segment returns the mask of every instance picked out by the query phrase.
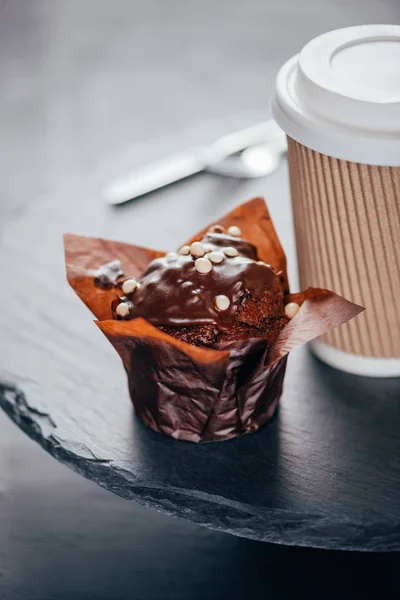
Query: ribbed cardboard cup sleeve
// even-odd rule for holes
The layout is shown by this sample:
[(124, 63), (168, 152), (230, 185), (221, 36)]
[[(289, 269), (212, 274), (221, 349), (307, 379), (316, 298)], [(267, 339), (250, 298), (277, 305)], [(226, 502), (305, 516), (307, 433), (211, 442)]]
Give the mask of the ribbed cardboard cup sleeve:
[(302, 289), (309, 286), (332, 289), (337, 293), (366, 308), (365, 312), (343, 325), (326, 333), (322, 339), (328, 345), (345, 352), (367, 357), (386, 358), (400, 358), (400, 167), (373, 166), (333, 158), (310, 149), (288, 137), (288, 160), (299, 269), (300, 283)]

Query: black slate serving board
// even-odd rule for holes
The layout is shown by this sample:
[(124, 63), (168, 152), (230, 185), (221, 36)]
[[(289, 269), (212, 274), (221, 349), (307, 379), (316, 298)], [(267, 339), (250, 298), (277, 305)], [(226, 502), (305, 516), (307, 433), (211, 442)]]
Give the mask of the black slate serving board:
[[(279, 416), (258, 433), (228, 442), (200, 445), (176, 441), (146, 430), (135, 417), (128, 394), (124, 371), (117, 355), (93, 323), (90, 314), (65, 283), (60, 231), (67, 229), (93, 233), (93, 221), (107, 214), (106, 208), (88, 203), (80, 210), (78, 198), (58, 203), (52, 199), (34, 206), (5, 232), (0, 261), (4, 284), (1, 289), (0, 327), (3, 352), (0, 375), (0, 403), (13, 420), (56, 458), (103, 487), (123, 497), (206, 526), (255, 539), (285, 544), (356, 550), (400, 550), (400, 379), (377, 380), (343, 374), (321, 364), (304, 347), (291, 354)], [(161, 214), (176, 207), (176, 197), (167, 197), (164, 206), (157, 195), (117, 213), (109, 213), (110, 224), (129, 214), (134, 231), (143, 228), (154, 239), (176, 237), (175, 245), (196, 226), (202, 225), (219, 207), (189, 218), (183, 236), (165, 234), (163, 218), (155, 220), (152, 205), (157, 202)], [(278, 212), (272, 203), (279, 224), (291, 214), (286, 203)], [(283, 230), (287, 248), (292, 249), (290, 228)], [(52, 226), (37, 233), (37, 224), (52, 220)], [(138, 242), (134, 234), (128, 237), (121, 226), (121, 236)], [(83, 215), (79, 229), (76, 215)]]

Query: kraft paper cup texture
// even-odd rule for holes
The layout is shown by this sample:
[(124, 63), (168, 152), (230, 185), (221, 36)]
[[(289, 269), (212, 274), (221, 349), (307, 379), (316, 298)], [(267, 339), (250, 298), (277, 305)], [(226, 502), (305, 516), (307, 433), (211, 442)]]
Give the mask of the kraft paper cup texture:
[(225, 226), (236, 225), (241, 228), (244, 237), (257, 247), (260, 258), (282, 273), (286, 295), (285, 302), (294, 301), (300, 304), (299, 312), (285, 327), (271, 346), (267, 340), (260, 338), (226, 344), (215, 349), (198, 347), (182, 342), (162, 332), (142, 318), (125, 321), (112, 319), (111, 302), (123, 292), (116, 286), (108, 290), (99, 289), (95, 283), (95, 273), (100, 266), (113, 260), (120, 259), (125, 277), (139, 278), (150, 262), (165, 253), (124, 243), (69, 234), (65, 235), (65, 256), (68, 281), (77, 294), (97, 318), (96, 324), (114, 347), (122, 359), (127, 375), (130, 395), (136, 411), (143, 423), (155, 431), (177, 439), (195, 442), (221, 441), (255, 431), (273, 416), (281, 396), (288, 352), (352, 318), (365, 309), (325, 289), (308, 289), (298, 294), (289, 294), (286, 269), (286, 259), (263, 199), (255, 198), (214, 222), (191, 238), (188, 243), (200, 239), (211, 225), (219, 223)]
[(356, 303), (365, 307), (366, 311), (347, 323), (324, 334), (322, 341), (335, 349), (358, 356), (388, 359), (400, 357), (400, 167), (373, 166), (334, 158), (310, 149), (288, 137), (288, 160), (300, 280), (301, 287), (315, 286), (332, 289)]

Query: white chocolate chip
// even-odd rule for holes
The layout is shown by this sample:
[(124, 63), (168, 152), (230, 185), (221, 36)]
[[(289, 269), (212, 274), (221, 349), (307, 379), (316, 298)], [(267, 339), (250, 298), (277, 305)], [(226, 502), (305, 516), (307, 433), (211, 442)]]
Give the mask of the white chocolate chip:
[(209, 273), (212, 269), (212, 264), (208, 258), (197, 258), (195, 262), (195, 267), (198, 272), (204, 274)]
[(214, 298), (214, 304), (217, 309), (221, 311), (224, 311), (228, 309), (230, 305), (230, 301), (228, 297), (224, 295), (219, 295)]
[(225, 254), (225, 255), (229, 257), (235, 257), (239, 254), (237, 249), (233, 247), (227, 247), (223, 250)]
[(242, 236), (242, 232), (240, 228), (236, 226), (232, 225), (227, 230), (227, 234), (231, 236), (238, 237)]
[(204, 245), (200, 242), (193, 242), (190, 247), (190, 253), (195, 257), (200, 257), (204, 256), (205, 252)]
[(135, 279), (131, 278), (124, 281), (122, 285), (122, 289), (123, 293), (127, 295), (133, 293), (136, 289), (138, 287), (138, 283)]
[(130, 308), (128, 304), (124, 302), (122, 302), (117, 306), (116, 311), (116, 313), (118, 316), (125, 317), (129, 314)]
[(221, 263), (224, 259), (224, 255), (221, 252), (213, 251), (209, 253), (207, 257), (211, 262), (217, 264)]
[(297, 303), (292, 302), (288, 302), (290, 303), (286, 304), (285, 309), (286, 316), (290, 319), (292, 319), (297, 313), (300, 307)]
[(203, 245), (206, 254), (209, 253), (213, 251), (213, 247), (212, 246), (208, 244), (204, 244), (204, 247)]
[(186, 245), (184, 245), (184, 246), (180, 248), (178, 252), (179, 252), (180, 255), (189, 255), (190, 251), (190, 246)]

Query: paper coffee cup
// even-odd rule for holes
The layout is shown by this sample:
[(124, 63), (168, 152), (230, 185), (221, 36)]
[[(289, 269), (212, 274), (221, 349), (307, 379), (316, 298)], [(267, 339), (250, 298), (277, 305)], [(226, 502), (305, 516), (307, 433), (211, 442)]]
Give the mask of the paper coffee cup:
[(324, 361), (341, 370), (369, 376), (400, 376), (400, 26), (384, 25), (368, 25), (347, 28), (326, 33), (311, 41), (281, 68), (277, 78), (276, 89), (272, 104), (275, 119), (288, 136), (288, 160), (301, 289), (308, 286), (328, 288), (365, 307), (366, 311), (347, 324), (340, 327), (314, 342), (313, 351)]

